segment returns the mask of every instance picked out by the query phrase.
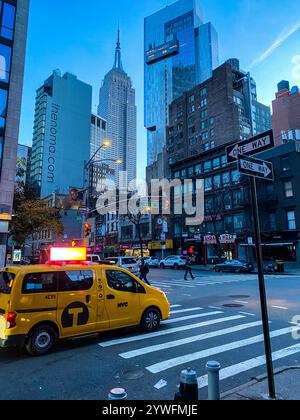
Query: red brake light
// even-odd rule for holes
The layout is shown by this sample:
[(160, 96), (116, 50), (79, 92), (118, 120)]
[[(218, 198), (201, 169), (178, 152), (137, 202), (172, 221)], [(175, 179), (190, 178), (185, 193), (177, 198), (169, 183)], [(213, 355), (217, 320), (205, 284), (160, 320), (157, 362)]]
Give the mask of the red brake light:
[(6, 320), (7, 318), (7, 329), (10, 329), (15, 327), (16, 325), (16, 320), (17, 314), (13, 312), (8, 312), (7, 315)]
[(51, 248), (50, 253), (50, 262), (65, 262), (86, 261), (87, 257), (87, 252), (86, 248)]

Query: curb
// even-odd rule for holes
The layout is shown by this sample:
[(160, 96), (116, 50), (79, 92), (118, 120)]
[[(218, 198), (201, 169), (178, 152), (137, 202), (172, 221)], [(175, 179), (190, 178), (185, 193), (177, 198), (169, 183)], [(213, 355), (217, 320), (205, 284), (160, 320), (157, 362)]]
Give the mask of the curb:
[[(226, 398), (235, 394), (238, 394), (252, 386), (267, 380), (267, 376), (268, 375), (264, 374), (254, 378), (250, 381), (240, 386), (221, 394), (221, 400)], [(275, 376), (290, 370), (300, 370), (300, 365), (295, 365), (297, 366), (286, 366), (278, 368), (274, 370), (274, 374)]]

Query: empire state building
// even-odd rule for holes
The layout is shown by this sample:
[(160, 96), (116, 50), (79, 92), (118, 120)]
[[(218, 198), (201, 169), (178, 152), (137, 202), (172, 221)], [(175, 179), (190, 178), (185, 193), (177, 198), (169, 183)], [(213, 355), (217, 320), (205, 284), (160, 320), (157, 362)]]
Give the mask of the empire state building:
[(107, 121), (107, 136), (111, 143), (111, 147), (105, 151), (106, 157), (110, 159), (121, 159), (123, 164), (119, 165), (113, 163), (109, 165), (115, 170), (116, 174), (115, 182), (119, 186), (119, 175), (120, 171), (127, 172), (127, 181), (130, 182), (136, 178), (137, 145), (137, 111), (135, 101), (135, 90), (133, 87), (131, 79), (124, 70), (122, 65), (120, 39), (120, 31), (118, 31), (117, 43), (115, 53), (115, 60), (113, 68), (107, 73), (100, 89), (98, 114)]

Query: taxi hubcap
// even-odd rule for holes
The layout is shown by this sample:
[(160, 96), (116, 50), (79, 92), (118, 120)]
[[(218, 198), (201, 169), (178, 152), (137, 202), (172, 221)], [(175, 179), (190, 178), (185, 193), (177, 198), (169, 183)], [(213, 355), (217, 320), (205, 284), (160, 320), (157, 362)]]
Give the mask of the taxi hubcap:
[(36, 338), (35, 343), (37, 348), (38, 347), (40, 349), (44, 349), (48, 347), (51, 341), (51, 337), (50, 337), (49, 333), (45, 332), (41, 332)]
[(158, 316), (155, 312), (151, 312), (148, 316), (146, 320), (147, 328), (151, 329), (155, 328), (158, 324)]

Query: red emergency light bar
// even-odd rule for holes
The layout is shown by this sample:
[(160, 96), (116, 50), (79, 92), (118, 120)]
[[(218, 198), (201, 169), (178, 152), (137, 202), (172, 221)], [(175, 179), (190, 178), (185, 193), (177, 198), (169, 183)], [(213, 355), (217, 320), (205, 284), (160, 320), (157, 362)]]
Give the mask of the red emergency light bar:
[(50, 262), (85, 262), (87, 259), (87, 252), (86, 248), (82, 247), (83, 248), (51, 248), (50, 253)]

